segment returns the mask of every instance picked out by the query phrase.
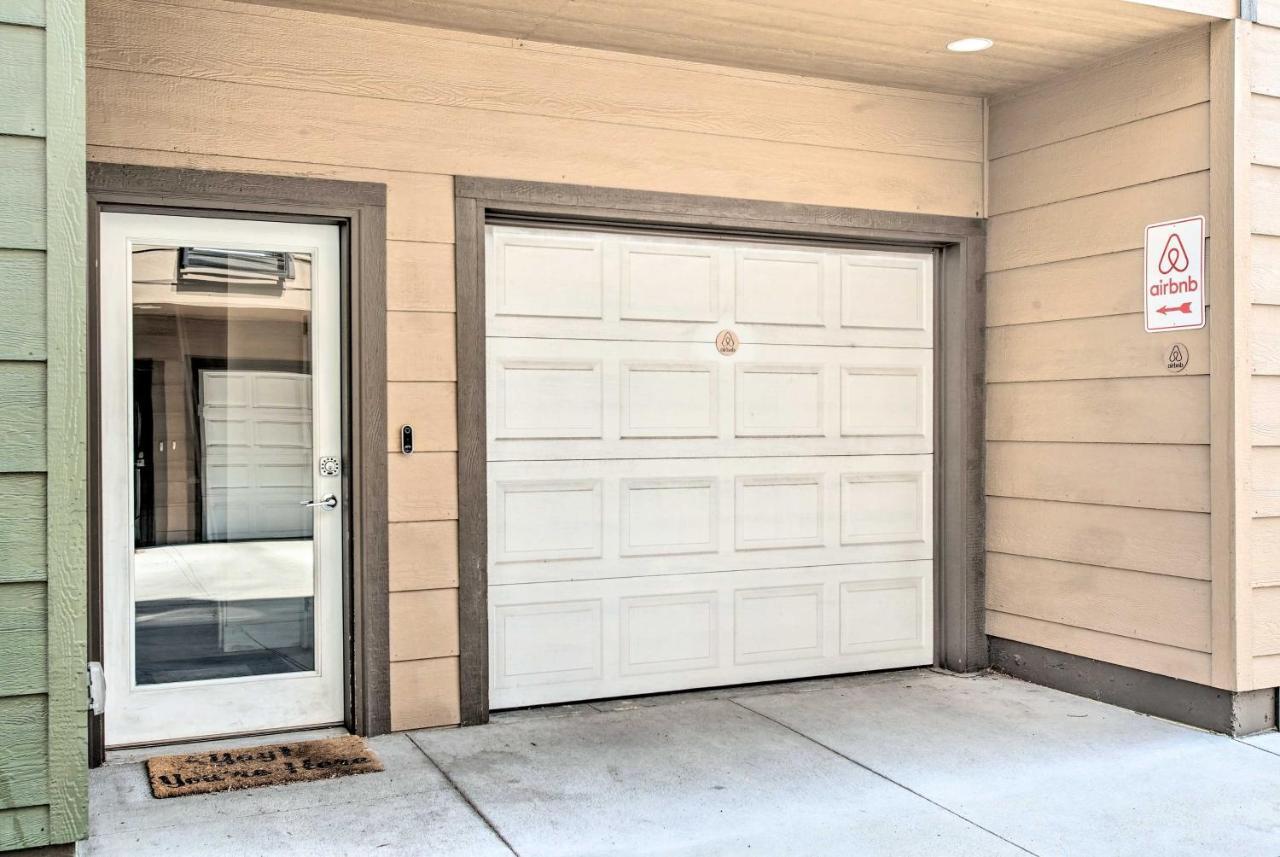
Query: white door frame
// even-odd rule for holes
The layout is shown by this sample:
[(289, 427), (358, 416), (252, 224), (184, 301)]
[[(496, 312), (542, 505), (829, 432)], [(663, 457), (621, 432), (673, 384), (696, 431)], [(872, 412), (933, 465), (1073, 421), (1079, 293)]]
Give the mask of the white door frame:
[(103, 212), (100, 224), (99, 352), (101, 435), (100, 458), (103, 621), (103, 643), (107, 685), (105, 726), (107, 747), (342, 723), (346, 718), (343, 545), (343, 477), (314, 475), (316, 497), (332, 494), (340, 500), (337, 509), (316, 508), (314, 536), (316, 621), (315, 670), (311, 672), (140, 686), (135, 683), (134, 646), (132, 463), (132, 349), (130, 247), (136, 243), (233, 246), (239, 248), (311, 253), (314, 261), (312, 306), (313, 456), (342, 455), (341, 310), (341, 257), (338, 225), (112, 212)]

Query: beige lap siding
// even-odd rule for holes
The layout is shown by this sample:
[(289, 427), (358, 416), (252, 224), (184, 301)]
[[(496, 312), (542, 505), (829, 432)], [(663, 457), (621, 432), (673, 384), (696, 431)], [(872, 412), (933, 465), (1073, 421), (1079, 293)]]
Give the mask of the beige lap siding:
[[(987, 630), (992, 635), (1202, 683), (1211, 682), (1210, 526), (1208, 330), (1155, 335), (1144, 333), (1141, 287), (1144, 225), (1185, 215), (1209, 214), (1209, 33), (1198, 32), (990, 105), (990, 221), (988, 251), (987, 428), (988, 551)], [(1187, 344), (1193, 359), (1185, 374), (1169, 375), (1163, 355), (1174, 341)]]
[[(982, 215), (982, 104), (974, 99), (853, 85), (212, 0), (88, 0), (89, 156), (94, 160), (382, 182), (388, 189), (388, 380), (392, 726), (398, 729), (453, 723), (458, 719), (457, 536), (452, 177), (476, 175), (967, 216)], [(394, 433), (404, 422), (415, 425), (417, 454), (403, 457)]]
[(1271, 18), (1273, 26), (1259, 24), (1251, 28), (1250, 97), (1253, 149), (1248, 181), (1251, 201), (1250, 285), (1251, 299), (1250, 322), (1252, 458), (1249, 476), (1252, 481), (1252, 519), (1249, 523), (1251, 580), (1249, 603), (1253, 612), (1251, 651), (1253, 664), (1251, 684), (1255, 687), (1280, 686), (1280, 13)]

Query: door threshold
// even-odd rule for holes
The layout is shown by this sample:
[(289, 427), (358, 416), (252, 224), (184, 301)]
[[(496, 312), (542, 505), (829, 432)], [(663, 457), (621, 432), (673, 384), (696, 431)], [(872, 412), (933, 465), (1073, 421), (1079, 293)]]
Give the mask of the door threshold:
[(108, 749), (105, 754), (104, 766), (138, 764), (154, 756), (219, 749), (233, 749), (278, 741), (302, 741), (344, 736), (352, 733), (345, 726), (337, 725), (299, 729), (282, 730), (162, 743)]

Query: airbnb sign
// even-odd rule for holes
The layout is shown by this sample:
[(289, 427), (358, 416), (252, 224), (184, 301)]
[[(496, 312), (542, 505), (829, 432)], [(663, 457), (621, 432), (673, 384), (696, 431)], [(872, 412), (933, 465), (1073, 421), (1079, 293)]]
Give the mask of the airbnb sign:
[(1145, 293), (1145, 327), (1148, 332), (1154, 332), (1203, 327), (1205, 323), (1204, 231), (1205, 218), (1199, 216), (1151, 225), (1146, 228), (1144, 289)]

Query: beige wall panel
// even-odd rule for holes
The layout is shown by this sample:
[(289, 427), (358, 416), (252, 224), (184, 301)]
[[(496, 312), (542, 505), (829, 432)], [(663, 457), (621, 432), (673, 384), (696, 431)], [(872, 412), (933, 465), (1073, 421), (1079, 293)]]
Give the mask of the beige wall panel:
[(994, 215), (1209, 169), (1209, 105), (1204, 103), (993, 160), (989, 175), (989, 213)]
[(1260, 688), (1280, 686), (1280, 654), (1271, 656), (1257, 657), (1253, 659), (1253, 683), (1255, 687)]
[[(1259, 446), (1280, 446), (1280, 376), (1272, 375), (1259, 375), (1252, 378), (1250, 384), (1250, 396), (1252, 435), (1252, 443)], [(1271, 335), (1280, 337), (1280, 331), (1272, 331)]]
[(390, 522), (444, 520), (457, 519), (457, 478), (456, 455), (452, 453), (418, 453), (408, 456), (398, 453), (389, 453), (388, 469), (389, 518)]
[(1207, 27), (1202, 35), (1148, 49), (1124, 61), (1118, 61), (991, 105), (989, 153), (994, 158), (1167, 112), (1208, 100), (1208, 44)]
[(1210, 656), (1206, 653), (1168, 646), (1025, 617), (989, 611), (987, 615), (987, 631), (990, 635), (1029, 643), (1042, 647), (1204, 684), (1210, 682)]
[(1280, 585), (1280, 517), (1253, 518), (1249, 523), (1251, 576), (1250, 581), (1253, 585)]
[(455, 307), (454, 257), (452, 244), (389, 241), (387, 245), (387, 309), (395, 311), (433, 311), (452, 312)]
[(1280, 586), (1253, 588), (1251, 601), (1253, 614), (1252, 631), (1253, 654), (1258, 657), (1280, 653)]
[(1250, 463), (1252, 494), (1252, 512), (1255, 517), (1280, 517), (1280, 446), (1258, 446), (1253, 448)]
[(456, 521), (392, 523), (389, 527), (389, 588), (393, 591), (420, 590), (457, 587), (458, 581), (458, 534)]
[(102, 0), (91, 5), (88, 62), (90, 66), (503, 112), (587, 120), (819, 146), (912, 154), (975, 162), (982, 161), (982, 110), (978, 100), (939, 99), (920, 92), (860, 91), (852, 87), (820, 86), (806, 78), (744, 81), (731, 71), (705, 67), (700, 72), (679, 63), (637, 63), (625, 55), (596, 52), (564, 53), (548, 46), (520, 42), (462, 41), (449, 32), (409, 26), (368, 29), (336, 15), (312, 15), (299, 27), (297, 21), (122, 0)]
[(455, 317), (452, 313), (387, 312), (387, 377), (389, 382), (404, 381), (454, 381), (456, 377), (455, 354)]
[(1208, 214), (1208, 171), (1170, 178), (994, 217), (989, 221), (987, 265), (989, 272), (1139, 248), (1143, 245), (1145, 225), (1197, 214)]
[(406, 424), (414, 426), (414, 452), (451, 451), (457, 450), (456, 413), (456, 385), (446, 382), (393, 382), (388, 385), (387, 415), (388, 429), (387, 448), (389, 452), (401, 452), (401, 428)]
[(1280, 166), (1280, 97), (1263, 95), (1256, 95), (1251, 98), (1252, 120), (1252, 132), (1249, 138), (1252, 145), (1254, 162), (1271, 166)]
[(368, 182), (383, 184), (387, 187), (388, 238), (395, 241), (450, 243), (454, 240), (453, 211), (454, 200), (452, 176), (312, 164), (293, 161), (281, 161), (120, 147), (90, 145), (87, 151), (88, 160), (97, 162), (135, 164), (151, 166), (269, 174)]
[(1249, 330), (1249, 356), (1254, 376), (1280, 374), (1280, 335), (1280, 306), (1260, 304), (1253, 304), (1248, 318)]
[(398, 731), (456, 724), (460, 720), (458, 658), (452, 657), (427, 660), (391, 663), (390, 674), (391, 729)]
[(1268, 27), (1254, 27), (1251, 31), (1251, 65), (1250, 84), (1252, 91), (1273, 96), (1280, 96), (1280, 29)]
[[(1167, 351), (1174, 340), (1166, 336), (1153, 336), (1145, 332), (1141, 315), (1123, 315), (1000, 327), (988, 329), (986, 362), (988, 382), (1138, 377), (1167, 377)], [(1208, 333), (1207, 329), (1180, 331), (1177, 340), (1185, 344), (1190, 352), (1190, 362), (1184, 374), (1195, 375), (1208, 373)]]
[(1256, 165), (1252, 167), (1250, 200), (1252, 205), (1252, 229), (1254, 233), (1272, 236), (1280, 236), (1280, 166), (1260, 166)]
[(987, 447), (986, 485), (988, 496), (1017, 497), (1157, 509), (1206, 512), (1209, 504), (1208, 447), (1202, 446), (1135, 444), (1097, 444), (988, 442)]
[(389, 597), (390, 633), (390, 657), (393, 662), (453, 656), (458, 654), (458, 618), (456, 589), (435, 589), (419, 591), (393, 591)]
[(1142, 250), (1125, 251), (991, 273), (987, 277), (987, 324), (992, 327), (1012, 324), (1135, 313), (1143, 312), (1142, 280), (1144, 275)]
[(1251, 254), (1250, 267), (1252, 301), (1256, 303), (1280, 306), (1280, 236), (1253, 235), (1250, 247)]
[(987, 499), (987, 547), (992, 551), (1205, 580), (1209, 578), (1209, 518), (1207, 514), (996, 497)]
[[(410, 166), (435, 173), (498, 176), (822, 204), (972, 216), (981, 211), (982, 164), (755, 140), (610, 124), (189, 79), (180, 81), (181, 98), (175, 98), (173, 78), (97, 69), (90, 84), (89, 139), (97, 145), (133, 146), (388, 169)], [(300, 136), (292, 116), (308, 116), (308, 134)], [(200, 122), (190, 116), (192, 105), (200, 105)], [(834, 181), (835, 176), (858, 176), (858, 181)]]
[(1204, 581), (1003, 554), (987, 554), (986, 604), (992, 610), (1198, 651), (1210, 650), (1209, 583)]
[(1209, 440), (1209, 389), (1207, 376), (1167, 375), (1163, 377), (988, 384), (987, 391), (987, 418), (986, 435), (989, 440), (1017, 440), (1144, 443), (1207, 444)]

